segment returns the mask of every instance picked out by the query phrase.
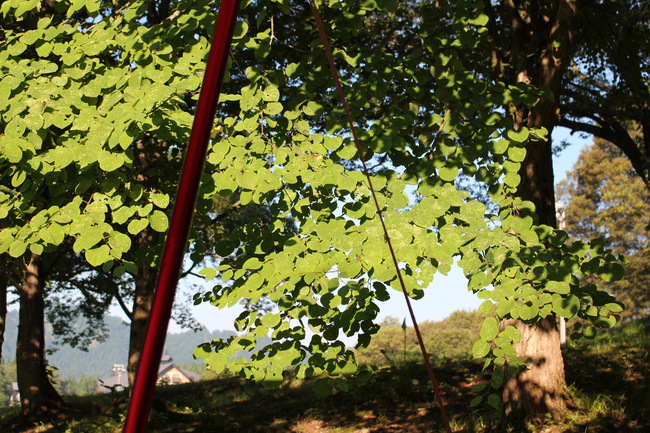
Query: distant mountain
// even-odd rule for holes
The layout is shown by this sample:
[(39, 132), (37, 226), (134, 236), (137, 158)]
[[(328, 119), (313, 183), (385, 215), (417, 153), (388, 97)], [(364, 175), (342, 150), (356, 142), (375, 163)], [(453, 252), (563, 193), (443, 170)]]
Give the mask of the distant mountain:
[[(110, 376), (113, 364), (127, 364), (128, 355), (129, 327), (121, 318), (113, 316), (107, 316), (106, 323), (110, 333), (105, 342), (93, 344), (86, 352), (66, 346), (58, 346), (58, 350), (47, 357), (49, 364), (57, 368), (62, 378), (70, 376), (79, 378), (84, 374), (89, 377), (99, 377)], [(194, 360), (192, 354), (195, 347), (200, 344), (218, 338), (228, 338), (236, 333), (232, 331), (213, 331), (203, 330), (198, 332), (188, 331), (177, 334), (168, 334), (164, 351), (174, 359), (174, 363), (179, 364), (198, 361)], [(18, 329), (18, 314), (15, 310), (7, 313), (7, 324), (4, 343), (2, 349), (3, 362), (7, 363), (15, 358), (15, 347)], [(46, 348), (51, 349), (52, 339), (51, 333), (46, 328)]]

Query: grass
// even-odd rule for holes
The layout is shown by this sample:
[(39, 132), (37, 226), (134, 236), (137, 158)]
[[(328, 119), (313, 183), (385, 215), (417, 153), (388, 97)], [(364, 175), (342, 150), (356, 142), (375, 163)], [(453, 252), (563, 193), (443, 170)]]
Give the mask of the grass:
[[(191, 384), (158, 388), (148, 432), (169, 433), (235, 432), (239, 433), (276, 432), (311, 433), (412, 433), (444, 431), (438, 409), (432, 402), (432, 395), (424, 367), (414, 363), (380, 369), (370, 381), (353, 386), (347, 394), (339, 392), (326, 398), (317, 397), (310, 384), (287, 379), (279, 389), (269, 390), (235, 377)], [(489, 406), (469, 410), (468, 404), (472, 397), (471, 386), (481, 378), (480, 365), (471, 361), (456, 361), (439, 365), (436, 370), (453, 428), (455, 432), (544, 432), (565, 433), (650, 432), (650, 397), (649, 322), (625, 325), (596, 340), (572, 343), (564, 349), (569, 392), (576, 406), (561, 425), (546, 419), (525, 425), (515, 419), (502, 420)], [(17, 408), (0, 408), (0, 430), (21, 433), (116, 433), (121, 431), (128, 401), (124, 393), (83, 397), (71, 397), (66, 400), (71, 409), (66, 417), (54, 423), (21, 424)]]

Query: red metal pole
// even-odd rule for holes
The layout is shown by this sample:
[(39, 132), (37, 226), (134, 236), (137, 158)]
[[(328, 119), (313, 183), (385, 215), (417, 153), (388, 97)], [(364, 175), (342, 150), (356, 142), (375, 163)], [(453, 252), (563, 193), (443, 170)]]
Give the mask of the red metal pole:
[(193, 215), (213, 120), (224, 75), (233, 32), (239, 7), (239, 0), (222, 0), (219, 10), (211, 48), (206, 65), (206, 69), (197, 106), (189, 143), (179, 183), (168, 235), (165, 245), (144, 344), (124, 428), (124, 433), (143, 433), (146, 429), (159, 367), (179, 276), (185, 252), (189, 230)]

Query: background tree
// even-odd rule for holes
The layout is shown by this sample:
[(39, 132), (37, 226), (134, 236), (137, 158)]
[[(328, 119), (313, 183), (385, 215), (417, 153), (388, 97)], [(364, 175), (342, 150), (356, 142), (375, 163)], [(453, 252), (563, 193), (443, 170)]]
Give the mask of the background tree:
[[(446, 318), (440, 321), (426, 321), (419, 324), (428, 351), (433, 360), (439, 362), (450, 359), (458, 359), (471, 358), (473, 344), (477, 339), (484, 319), (473, 311), (455, 311)], [(380, 323), (380, 329), (371, 341), (368, 347), (358, 352), (357, 358), (360, 363), (375, 365), (393, 365), (405, 362), (419, 361), (421, 357), (420, 349), (412, 327), (406, 327), (406, 349), (404, 345), (404, 333), (402, 322), (393, 317), (388, 317)]]
[(647, 262), (650, 246), (648, 242), (648, 224), (650, 220), (650, 194), (643, 180), (637, 173), (629, 160), (618, 147), (609, 142), (597, 138), (592, 145), (583, 149), (571, 172), (567, 173), (567, 179), (558, 184), (558, 198), (565, 203), (565, 213), (566, 231), (572, 236), (581, 240), (599, 237), (604, 238), (606, 245), (616, 253), (625, 254), (630, 262), (626, 268), (626, 278), (618, 282), (606, 284), (607, 289), (615, 293), (618, 299), (626, 305), (626, 310), (621, 316), (639, 318), (648, 315), (650, 307), (650, 297), (647, 290), (648, 279)]
[[(2, 73), (3, 116), (1, 137), (3, 180), (9, 187), (1, 192), (2, 213), (1, 250), (14, 258), (16, 263), (37, 263), (49, 268), (48, 264), (65, 241), (71, 243), (74, 254), (81, 254), (90, 265), (112, 273), (118, 279), (129, 273), (133, 283), (131, 371), (135, 371), (155, 279), (154, 267), (162, 239), (156, 234), (167, 229), (166, 211), (175, 186), (169, 179), (175, 179), (181, 161), (177, 143), (184, 143), (191, 123), (192, 92), (196, 91), (200, 80), (193, 72), (207, 46), (204, 39), (194, 38), (201, 31), (185, 24), (178, 33), (159, 23), (137, 21), (148, 13), (145, 2), (129, 4), (98, 2), (59, 2), (45, 7), (48, 17), (39, 18), (42, 8), (40, 2), (5, 1), (0, 9), (3, 14)], [(49, 405), (30, 395), (31, 390), (48, 388), (42, 347), (25, 357), (39, 360), (39, 366), (25, 370), (38, 375), (40, 383), (28, 385), (19, 377), (26, 416)], [(30, 329), (42, 336), (43, 292), (35, 292), (34, 306), (21, 308), (21, 313), (32, 307), (31, 323), (21, 324), (21, 331)], [(187, 48), (175, 52), (172, 45)], [(25, 341), (39, 341), (26, 335)], [(152, 7), (159, 7), (160, 3), (151, 2)]]

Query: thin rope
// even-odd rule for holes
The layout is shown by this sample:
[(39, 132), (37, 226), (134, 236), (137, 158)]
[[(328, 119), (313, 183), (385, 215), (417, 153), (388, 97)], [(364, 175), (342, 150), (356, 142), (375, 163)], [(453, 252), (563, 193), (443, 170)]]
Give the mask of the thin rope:
[(336, 68), (322, 21), (314, 0), (310, 0), (310, 4), (317, 27), (337, 90), (341, 102), (356, 146), (358, 155), (363, 167), (364, 173), (369, 186), (379, 219), (380, 220), (402, 291), (404, 295), (410, 317), (411, 317), (429, 377), (433, 387), (436, 401), (439, 407), (447, 432), (452, 433), (448, 418), (437, 381), (419, 328), (399, 265), (384, 219), (372, 182), (363, 153), (349, 109), (346, 96)]

